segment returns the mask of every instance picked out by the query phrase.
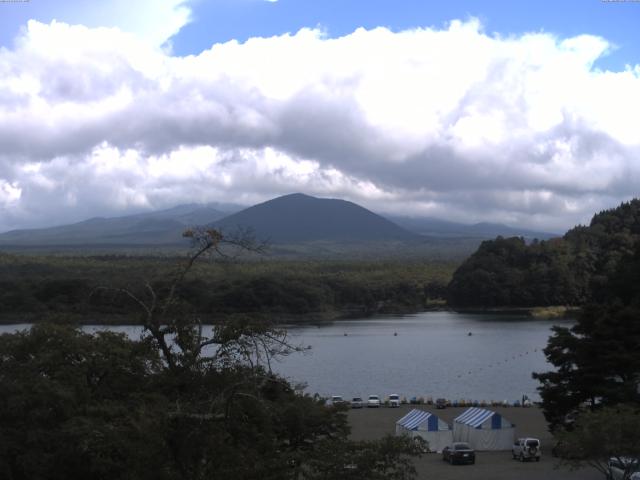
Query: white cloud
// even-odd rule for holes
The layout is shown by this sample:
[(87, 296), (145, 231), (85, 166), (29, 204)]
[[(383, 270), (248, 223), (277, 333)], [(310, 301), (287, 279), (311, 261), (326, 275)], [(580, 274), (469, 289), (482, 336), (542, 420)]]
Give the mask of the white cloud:
[[(640, 178), (638, 123), (640, 113), (640, 65), (618, 72), (594, 70), (593, 63), (611, 47), (603, 38), (585, 35), (562, 40), (542, 33), (503, 38), (485, 34), (476, 20), (465, 22), (453, 21), (446, 29), (419, 29), (395, 33), (383, 28), (356, 31), (342, 38), (327, 38), (321, 31), (304, 29), (295, 34), (218, 44), (196, 56), (175, 57), (122, 28), (99, 28), (30, 22), (14, 50), (0, 50), (0, 205), (0, 229), (46, 221), (55, 222), (134, 208), (167, 206), (181, 202), (217, 200), (251, 202), (294, 191), (345, 197), (379, 210), (414, 211), (464, 221), (491, 220), (561, 230), (599, 210), (636, 194)], [(180, 8), (181, 2), (167, 2), (167, 8)]]
[(69, 24), (83, 25), (91, 28), (104, 27), (115, 28), (135, 35), (142, 41), (155, 47), (161, 46), (191, 20), (191, 11), (187, 4), (187, 0), (116, 0), (102, 1), (66, 0), (62, 2), (46, 2), (34, 1), (24, 8), (29, 8), (30, 18), (39, 19), (55, 20)]

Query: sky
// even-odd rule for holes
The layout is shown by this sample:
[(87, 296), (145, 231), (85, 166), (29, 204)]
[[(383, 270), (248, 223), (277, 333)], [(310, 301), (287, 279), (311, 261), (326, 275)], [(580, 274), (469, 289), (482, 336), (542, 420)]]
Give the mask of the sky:
[(565, 0), (560, 2), (325, 0), (115, 0), (94, 3), (83, 0), (0, 1), (0, 230), (37, 227), (164, 208), (183, 203), (227, 202), (250, 205), (292, 192), (350, 200), (380, 213), (426, 216), (468, 223), (486, 221), (556, 232), (590, 221), (592, 214), (640, 195), (640, 1)]

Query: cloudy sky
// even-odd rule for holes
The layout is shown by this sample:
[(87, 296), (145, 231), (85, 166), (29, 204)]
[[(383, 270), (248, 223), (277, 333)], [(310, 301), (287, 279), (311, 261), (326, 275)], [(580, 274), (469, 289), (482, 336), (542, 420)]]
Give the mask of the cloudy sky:
[(0, 2), (0, 231), (169, 207), (181, 203), (222, 201), (248, 205), (290, 192), (350, 199), (378, 212), (427, 216), (465, 222), (494, 221), (557, 232), (589, 219), (594, 212), (639, 195), (640, 181), (640, 1), (579, 0), (522, 2), (432, 2), (401, 0), (154, 0), (91, 2), (80, 0), (33, 0), (25, 2)]

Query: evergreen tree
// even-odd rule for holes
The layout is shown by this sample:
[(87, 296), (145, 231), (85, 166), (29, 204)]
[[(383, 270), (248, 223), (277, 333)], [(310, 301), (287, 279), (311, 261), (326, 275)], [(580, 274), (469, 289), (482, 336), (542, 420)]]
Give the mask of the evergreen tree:
[[(559, 441), (555, 452), (561, 458), (563, 463), (573, 468), (579, 468), (586, 464), (601, 472), (607, 479), (616, 478), (623, 480), (629, 480), (635, 472), (640, 471), (640, 459), (637, 455), (640, 451), (640, 408), (636, 406), (621, 405), (613, 407), (606, 407), (593, 412), (586, 412), (581, 414), (574, 427), (569, 431), (558, 432)], [(619, 473), (614, 477), (610, 460), (614, 461)]]
[(539, 390), (542, 398), (545, 415), (552, 428), (569, 425), (576, 415), (586, 408), (592, 410), (608, 405), (615, 405), (623, 403), (640, 404), (640, 281), (640, 241), (634, 254), (627, 256), (620, 262), (617, 271), (606, 281), (607, 287), (601, 293), (600, 300), (585, 307), (576, 324), (572, 328), (556, 327), (545, 352), (550, 363), (556, 367), (555, 371), (533, 374), (541, 383)]

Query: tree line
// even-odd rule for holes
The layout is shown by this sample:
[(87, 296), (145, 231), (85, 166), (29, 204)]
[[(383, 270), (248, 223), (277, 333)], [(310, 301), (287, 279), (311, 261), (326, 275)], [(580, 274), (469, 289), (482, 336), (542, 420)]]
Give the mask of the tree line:
[(594, 216), (589, 226), (578, 226), (568, 231), (563, 237), (544, 241), (534, 241), (528, 244), (521, 238), (501, 238), (483, 242), (477, 251), (455, 271), (446, 291), (449, 305), (463, 307), (525, 307), (559, 305), (581, 306), (593, 299), (600, 298), (621, 260), (633, 253), (635, 245), (640, 237), (640, 200), (635, 199), (614, 209), (603, 211)]
[[(447, 283), (454, 268), (451, 263), (425, 262), (408, 263), (404, 262), (310, 262), (254, 261), (250, 262), (225, 262), (215, 265), (205, 262), (196, 262), (190, 274), (179, 286), (176, 293), (186, 309), (211, 319), (237, 314), (262, 315), (269, 318), (296, 321), (307, 315), (321, 319), (350, 315), (366, 316), (375, 313), (397, 313), (421, 310), (444, 303)], [(99, 290), (100, 285), (131, 286), (149, 283), (159, 291), (167, 288), (167, 281), (178, 258), (110, 257), (61, 257), (0, 255), (0, 320), (11, 321), (16, 319), (34, 321), (49, 319), (82, 322), (89, 318), (106, 322), (136, 322), (137, 305), (129, 299), (120, 297), (107, 290)]]

